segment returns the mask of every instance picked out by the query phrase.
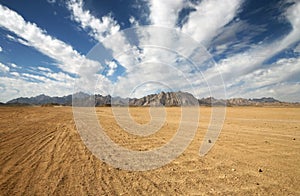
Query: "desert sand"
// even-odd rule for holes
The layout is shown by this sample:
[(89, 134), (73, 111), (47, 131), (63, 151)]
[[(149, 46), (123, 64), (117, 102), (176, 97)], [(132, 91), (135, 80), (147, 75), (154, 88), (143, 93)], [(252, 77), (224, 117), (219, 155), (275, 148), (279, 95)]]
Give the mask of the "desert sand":
[[(300, 108), (246, 107), (228, 107), (226, 117), (222, 131), (216, 143), (210, 152), (204, 157), (199, 157), (199, 150), (210, 119), (210, 107), (200, 107), (200, 121), (196, 136), (184, 153), (170, 163), (158, 169), (147, 171), (128, 171), (113, 167), (95, 157), (84, 145), (76, 129), (71, 107), (0, 107), (0, 195), (213, 195), (217, 194), (226, 195), (300, 195)], [(179, 125), (180, 115), (180, 109), (175, 107), (166, 109), (167, 113), (167, 121), (158, 132), (147, 137), (140, 137), (129, 134), (120, 128), (116, 123), (110, 108), (97, 108), (99, 121), (109, 136), (118, 144), (133, 150), (148, 150), (163, 145), (171, 139)], [(136, 121), (142, 124), (150, 121), (149, 108), (130, 108), (131, 114)]]

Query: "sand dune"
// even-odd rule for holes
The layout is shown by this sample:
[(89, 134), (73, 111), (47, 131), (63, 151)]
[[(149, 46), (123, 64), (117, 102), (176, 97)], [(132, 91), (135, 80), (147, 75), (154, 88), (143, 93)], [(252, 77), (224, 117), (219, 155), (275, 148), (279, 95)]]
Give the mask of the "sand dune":
[[(210, 108), (200, 108), (200, 122), (196, 136), (185, 152), (172, 162), (158, 169), (143, 172), (127, 171), (115, 168), (97, 159), (85, 146), (76, 130), (71, 107), (14, 107), (0, 107), (0, 195), (142, 195), (176, 195), (199, 195), (216, 194), (239, 195), (252, 194), (300, 195), (300, 108), (233, 107), (228, 109), (223, 129), (217, 142), (211, 151), (204, 157), (199, 157), (199, 149), (210, 119)], [(106, 131), (107, 135), (120, 145), (133, 150), (149, 150), (165, 144), (172, 138), (179, 124), (180, 112), (179, 108), (167, 108), (167, 120), (160, 131), (147, 137), (137, 137), (123, 131), (115, 121), (110, 108), (97, 108), (99, 121)], [(136, 121), (142, 124), (149, 122), (150, 118), (147, 108), (130, 108), (131, 114)]]

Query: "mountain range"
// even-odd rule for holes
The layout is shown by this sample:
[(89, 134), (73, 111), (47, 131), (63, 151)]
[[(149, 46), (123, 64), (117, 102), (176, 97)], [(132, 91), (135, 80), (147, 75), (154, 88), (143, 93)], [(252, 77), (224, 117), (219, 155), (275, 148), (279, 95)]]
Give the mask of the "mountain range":
[(70, 95), (59, 97), (53, 97), (42, 94), (34, 97), (22, 97), (11, 100), (5, 103), (0, 103), (0, 105), (44, 105), (42, 106), (51, 105), (60, 105), (71, 106), (72, 103), (78, 106), (84, 106), (93, 103), (93, 106), (135, 106), (183, 106), (202, 105), (207, 106), (216, 105), (239, 106), (252, 106), (275, 105), (288, 105), (295, 104), (299, 105), (299, 103), (292, 103), (282, 102), (271, 97), (267, 97), (250, 99), (241, 98), (221, 99), (216, 99), (212, 97), (203, 98), (199, 99), (195, 98), (192, 94), (185, 92), (177, 91), (179, 92), (161, 92), (156, 94), (152, 94), (145, 96), (141, 98), (133, 98), (111, 97), (110, 95), (104, 96), (99, 94), (91, 95), (81, 92)]

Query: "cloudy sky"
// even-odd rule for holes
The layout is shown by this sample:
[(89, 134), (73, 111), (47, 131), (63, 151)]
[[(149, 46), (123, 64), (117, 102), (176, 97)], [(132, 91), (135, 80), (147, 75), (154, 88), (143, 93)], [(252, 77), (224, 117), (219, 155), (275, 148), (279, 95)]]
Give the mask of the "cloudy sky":
[(133, 1), (115, 0), (84, 1), (80, 0), (61, 1), (57, 0), (23, 0), (0, 0), (0, 101), (5, 102), (13, 98), (43, 94), (54, 96), (67, 95), (80, 90), (94, 91), (103, 94), (112, 94), (125, 97), (132, 96), (140, 96), (162, 90), (179, 90), (191, 92), (197, 97), (217, 96), (253, 98), (264, 97), (273, 97), (283, 101), (300, 101), (300, 1), (285, 0), (163, 0), (137, 0)]

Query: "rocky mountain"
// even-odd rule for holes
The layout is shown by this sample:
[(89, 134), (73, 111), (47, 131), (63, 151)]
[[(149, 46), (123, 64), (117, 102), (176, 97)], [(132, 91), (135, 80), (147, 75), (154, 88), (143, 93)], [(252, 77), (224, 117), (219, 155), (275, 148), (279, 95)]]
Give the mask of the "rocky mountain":
[(204, 98), (197, 100), (199, 101), (199, 105), (211, 106), (214, 105), (214, 106), (219, 105), (225, 105), (227, 102), (227, 100), (220, 99), (216, 99), (212, 97), (207, 97), (209, 98)]
[(192, 94), (185, 92), (177, 91), (179, 92), (161, 92), (157, 94), (152, 94), (145, 96), (141, 98), (133, 98), (111, 97), (110, 95), (104, 96), (99, 94), (91, 95), (81, 92), (75, 94), (61, 97), (52, 97), (42, 94), (35, 97), (22, 97), (8, 101), (5, 105), (45, 105), (49, 104), (58, 105), (67, 105), (71, 107), (72, 103), (76, 106), (118, 106), (184, 106), (202, 105), (207, 106), (217, 105), (238, 106), (249, 106), (272, 105), (279, 105), (290, 104), (288, 103), (282, 102), (271, 97), (256, 98), (252, 99), (237, 98), (233, 98), (225, 100), (221, 99), (216, 99), (212, 97), (205, 98), (199, 99), (195, 98)]
[(271, 97), (265, 98), (267, 97), (265, 97), (261, 98), (248, 99), (240, 98), (236, 98), (228, 99), (227, 102), (227, 106), (251, 106), (268, 105), (277, 105), (284, 104), (284, 102), (282, 102)]
[(199, 103), (198, 101), (192, 94), (184, 92), (178, 91), (180, 92), (162, 92), (158, 94), (153, 94), (145, 96), (141, 98), (130, 98), (112, 97), (109, 95), (105, 96), (97, 94), (93, 96), (92, 96), (82, 93), (75, 94), (73, 98), (74, 104), (74, 105), (79, 106), (88, 106), (91, 102), (92, 104), (91, 99), (96, 101), (94, 102), (96, 106), (112, 106), (110, 105), (117, 106), (172, 106), (181, 106), (198, 105)]
[(29, 97), (22, 97), (14, 99), (11, 100), (6, 103), (6, 105), (23, 105), (21, 104), (28, 105), (40, 105), (53, 103), (54, 104), (67, 105), (71, 105), (72, 103), (72, 95), (65, 96), (61, 97), (52, 97), (42, 94), (37, 96), (28, 98)]
[(262, 97), (264, 98), (256, 99), (249, 99), (253, 102), (266, 103), (268, 103), (281, 102), (271, 97)]
[(74, 94), (75, 105), (85, 106), (89, 104), (87, 100), (94, 99), (95, 101), (95, 105), (98, 106), (112, 106), (110, 105), (117, 106), (171, 106), (178, 106), (185, 105), (183, 106), (194, 105), (198, 105), (198, 101), (192, 94), (184, 92), (162, 92), (158, 94), (153, 94), (145, 96), (141, 98), (131, 98), (111, 97), (110, 95), (104, 96), (97, 94), (93, 96), (94, 97), (88, 95), (83, 99), (81, 93), (81, 98)]
[(186, 106), (197, 105), (199, 104), (197, 99), (191, 94), (186, 92), (184, 92), (178, 91), (180, 92), (162, 92), (158, 94), (154, 94), (148, 95), (139, 99), (129, 99), (129, 105), (134, 106)]

